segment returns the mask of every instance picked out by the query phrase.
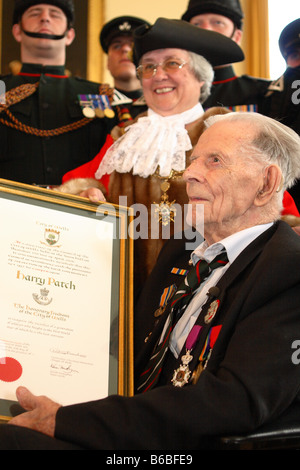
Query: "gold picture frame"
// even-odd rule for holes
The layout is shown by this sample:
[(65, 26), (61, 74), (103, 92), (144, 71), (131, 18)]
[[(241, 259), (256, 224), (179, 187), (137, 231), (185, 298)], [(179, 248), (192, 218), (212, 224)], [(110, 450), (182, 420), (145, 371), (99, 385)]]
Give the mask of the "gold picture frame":
[(113, 394), (131, 396), (133, 392), (133, 238), (130, 232), (133, 218), (131, 209), (106, 203), (94, 204), (87, 199), (33, 186), (0, 179), (1, 242), (0, 247), (2, 295), (0, 302), (0, 421), (6, 421), (19, 412), (17, 402), (12, 394), (19, 385), (24, 385), (35, 394), (44, 394), (64, 405), (97, 399)]

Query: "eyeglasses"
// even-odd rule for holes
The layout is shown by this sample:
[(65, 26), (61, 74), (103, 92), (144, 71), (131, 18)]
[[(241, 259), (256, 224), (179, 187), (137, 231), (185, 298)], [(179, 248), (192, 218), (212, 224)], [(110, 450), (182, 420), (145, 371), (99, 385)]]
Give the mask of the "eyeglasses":
[(142, 64), (137, 67), (137, 75), (139, 79), (145, 78), (147, 79), (152, 77), (156, 74), (158, 66), (161, 66), (164, 71), (169, 74), (174, 74), (185, 65), (188, 63), (183, 60), (175, 58), (165, 59), (163, 62), (157, 64), (149, 63)]

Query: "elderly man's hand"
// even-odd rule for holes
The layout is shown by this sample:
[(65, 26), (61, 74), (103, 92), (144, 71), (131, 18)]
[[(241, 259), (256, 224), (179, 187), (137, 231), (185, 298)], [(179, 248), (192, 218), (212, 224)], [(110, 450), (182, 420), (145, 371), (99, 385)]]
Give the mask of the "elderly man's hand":
[(17, 398), (20, 404), (27, 412), (21, 414), (13, 418), (8, 424), (25, 427), (40, 432), (49, 436), (54, 437), (56, 416), (57, 410), (62, 406), (43, 396), (38, 397), (32, 394), (29, 390), (24, 387), (19, 387), (16, 392)]
[(105, 202), (106, 200), (105, 196), (104, 195), (101, 190), (97, 188), (91, 187), (81, 192), (80, 195), (81, 197), (85, 197), (87, 198), (92, 202), (96, 203), (101, 202)]

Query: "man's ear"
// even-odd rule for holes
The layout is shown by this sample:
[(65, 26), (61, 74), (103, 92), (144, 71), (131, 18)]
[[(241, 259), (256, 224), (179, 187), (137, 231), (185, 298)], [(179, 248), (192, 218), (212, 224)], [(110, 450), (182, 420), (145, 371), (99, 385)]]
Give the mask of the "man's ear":
[(17, 42), (21, 42), (21, 29), (20, 24), (17, 23), (13, 25), (12, 29), (12, 33), (14, 38)]
[(255, 201), (256, 206), (262, 206), (269, 202), (269, 201), (273, 196), (277, 192), (281, 191), (283, 182), (282, 173), (279, 167), (275, 164), (271, 164), (265, 169), (263, 182), (263, 186), (258, 192), (256, 196)]
[(75, 32), (74, 28), (70, 28), (67, 32), (66, 37), (66, 46), (68, 46), (72, 44), (75, 38)]
[(232, 38), (230, 39), (232, 39), (239, 45), (241, 45), (243, 33), (242, 30), (238, 29), (236, 29), (233, 34)]

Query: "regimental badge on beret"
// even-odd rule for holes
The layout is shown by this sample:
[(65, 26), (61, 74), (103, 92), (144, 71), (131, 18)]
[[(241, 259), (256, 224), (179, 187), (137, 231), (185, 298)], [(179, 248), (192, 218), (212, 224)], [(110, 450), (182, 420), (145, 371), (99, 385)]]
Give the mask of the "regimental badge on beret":
[(106, 54), (108, 51), (108, 49), (112, 41), (117, 37), (121, 35), (131, 35), (136, 28), (145, 24), (150, 24), (145, 20), (137, 17), (129, 16), (121, 16), (112, 19), (105, 24), (102, 29), (100, 33), (100, 43), (103, 50)]
[(119, 30), (122, 31), (131, 31), (131, 27), (130, 23), (128, 23), (127, 21), (125, 22), (124, 23), (119, 25)]

